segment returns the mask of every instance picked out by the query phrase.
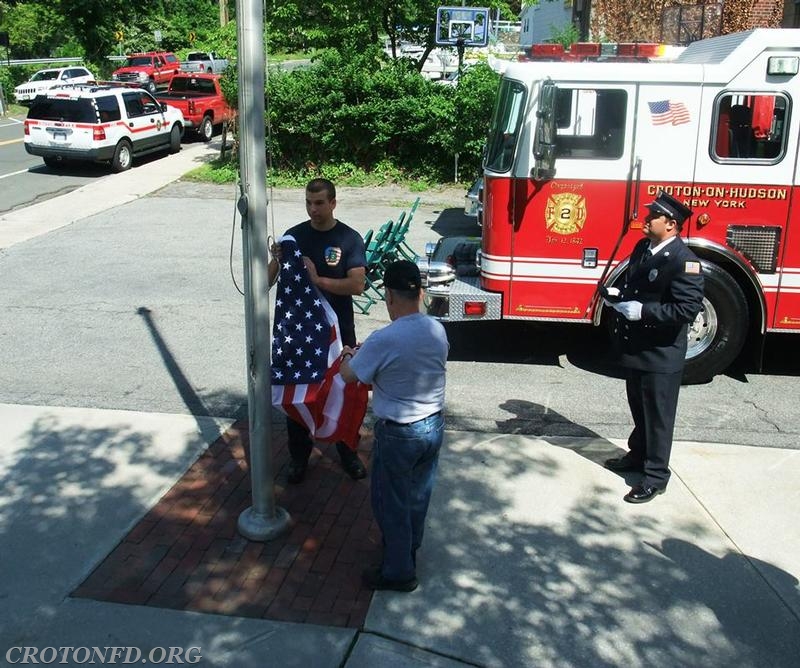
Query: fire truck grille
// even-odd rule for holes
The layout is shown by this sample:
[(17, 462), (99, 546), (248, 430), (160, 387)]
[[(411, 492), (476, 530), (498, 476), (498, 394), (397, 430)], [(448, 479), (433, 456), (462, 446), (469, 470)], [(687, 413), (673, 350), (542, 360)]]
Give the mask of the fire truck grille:
[(728, 227), (726, 240), (728, 245), (742, 253), (753, 265), (759, 273), (775, 273), (780, 238), (781, 228), (768, 226), (756, 227), (751, 227), (736, 225), (732, 225)]

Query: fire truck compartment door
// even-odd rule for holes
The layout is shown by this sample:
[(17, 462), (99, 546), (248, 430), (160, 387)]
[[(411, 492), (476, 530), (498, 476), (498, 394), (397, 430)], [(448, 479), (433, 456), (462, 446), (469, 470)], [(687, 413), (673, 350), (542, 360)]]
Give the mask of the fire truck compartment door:
[(508, 239), (505, 254), (499, 246), (488, 250), (490, 260), (506, 255), (504, 271), (500, 261), (496, 274), (505, 274), (509, 298), (504, 305), (504, 317), (584, 321), (590, 318), (588, 311), (598, 280), (628, 217), (626, 198), (632, 173), (637, 84), (564, 83), (556, 81), (555, 103), (554, 178), (542, 181), (526, 178), (515, 178), (513, 192), (514, 225), (508, 226)]

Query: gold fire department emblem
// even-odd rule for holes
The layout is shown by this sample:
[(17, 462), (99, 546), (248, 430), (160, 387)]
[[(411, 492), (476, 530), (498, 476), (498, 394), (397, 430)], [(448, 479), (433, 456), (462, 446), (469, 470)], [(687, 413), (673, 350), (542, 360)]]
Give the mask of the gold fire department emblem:
[(548, 200), (546, 210), (546, 227), (551, 232), (563, 235), (575, 234), (581, 230), (585, 222), (586, 216), (586, 209), (584, 196), (573, 193), (552, 194)]

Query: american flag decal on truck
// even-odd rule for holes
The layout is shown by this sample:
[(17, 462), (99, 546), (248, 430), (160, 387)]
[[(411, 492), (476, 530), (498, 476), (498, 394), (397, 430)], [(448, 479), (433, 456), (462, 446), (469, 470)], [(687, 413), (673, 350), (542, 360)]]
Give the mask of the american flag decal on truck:
[(651, 113), (651, 120), (654, 125), (661, 125), (670, 124), (674, 126), (691, 122), (690, 114), (688, 109), (684, 103), (668, 100), (663, 100), (654, 102), (647, 102)]

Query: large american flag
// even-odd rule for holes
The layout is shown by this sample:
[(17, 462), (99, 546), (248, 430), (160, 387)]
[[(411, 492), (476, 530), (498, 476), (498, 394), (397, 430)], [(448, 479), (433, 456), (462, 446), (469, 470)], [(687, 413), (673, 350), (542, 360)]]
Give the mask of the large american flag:
[(359, 430), (366, 411), (369, 386), (359, 383), (345, 383), (338, 373), (342, 348), (337, 316), (328, 302), (311, 282), (295, 238), (287, 235), (280, 240), (282, 257), (277, 285), (273, 331), (271, 366), (272, 404), (295, 421), (305, 425), (314, 439), (324, 442), (345, 441), (354, 451), (358, 446)]
[(654, 102), (647, 102), (651, 113), (651, 118), (653, 125), (659, 125), (670, 124), (674, 126), (687, 123), (691, 120), (689, 111), (684, 103), (670, 100), (663, 100)]

